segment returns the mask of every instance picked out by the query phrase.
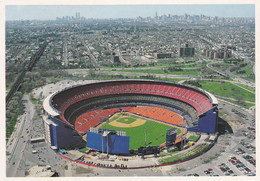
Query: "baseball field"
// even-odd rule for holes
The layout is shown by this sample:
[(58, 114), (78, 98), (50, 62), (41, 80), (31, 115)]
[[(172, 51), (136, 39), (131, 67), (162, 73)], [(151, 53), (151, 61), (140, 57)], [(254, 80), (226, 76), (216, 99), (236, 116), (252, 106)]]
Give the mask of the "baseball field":
[[(175, 126), (173, 126), (166, 124), (147, 118), (127, 112), (120, 112), (122, 113), (117, 113), (110, 118), (106, 123), (98, 128), (105, 129), (125, 131), (126, 132), (126, 136), (130, 136), (130, 142), (129, 149), (137, 149), (142, 146), (146, 146), (149, 145), (153, 146), (157, 146), (165, 142), (166, 140), (166, 131), (173, 128)], [(182, 133), (181, 132), (179, 128), (177, 134), (178, 134)]]

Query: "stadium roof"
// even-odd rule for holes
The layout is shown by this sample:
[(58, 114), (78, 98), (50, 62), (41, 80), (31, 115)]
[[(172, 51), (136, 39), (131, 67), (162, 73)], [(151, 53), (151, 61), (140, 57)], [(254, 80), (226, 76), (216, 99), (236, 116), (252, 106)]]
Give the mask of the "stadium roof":
[(48, 95), (50, 96), (47, 96), (43, 103), (43, 107), (46, 112), (52, 116), (58, 116), (61, 114), (55, 109), (54, 109), (50, 103), (51, 97), (57, 92), (53, 92), (55, 93)]
[(205, 91), (210, 97), (213, 105), (214, 104), (218, 104), (218, 100), (217, 99), (214, 95), (204, 90), (202, 91)]

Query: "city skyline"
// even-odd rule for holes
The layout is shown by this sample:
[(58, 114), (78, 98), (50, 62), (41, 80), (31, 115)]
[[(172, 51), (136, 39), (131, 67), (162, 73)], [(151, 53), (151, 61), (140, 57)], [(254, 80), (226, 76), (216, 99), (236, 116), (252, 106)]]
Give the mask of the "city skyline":
[(76, 12), (79, 12), (81, 16), (86, 18), (105, 19), (129, 18), (146, 17), (155, 17), (156, 12), (158, 16), (171, 14), (174, 15), (181, 15), (185, 14), (196, 15), (200, 15), (224, 17), (255, 17), (255, 5), (248, 5), (228, 4), (226, 5), (220, 4), (216, 5), (86, 5), (82, 6), (76, 5), (50, 5), (46, 6), (40, 5), (34, 6), (28, 5), (30, 6), (6, 6), (6, 20), (54, 20), (58, 17), (69, 16), (75, 16)]

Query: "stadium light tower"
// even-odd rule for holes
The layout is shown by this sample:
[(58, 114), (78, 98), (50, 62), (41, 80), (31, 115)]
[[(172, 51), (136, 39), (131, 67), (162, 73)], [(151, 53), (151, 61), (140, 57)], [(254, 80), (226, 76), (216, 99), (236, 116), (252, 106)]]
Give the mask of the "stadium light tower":
[(144, 130), (145, 134), (145, 148), (146, 146), (146, 126)]

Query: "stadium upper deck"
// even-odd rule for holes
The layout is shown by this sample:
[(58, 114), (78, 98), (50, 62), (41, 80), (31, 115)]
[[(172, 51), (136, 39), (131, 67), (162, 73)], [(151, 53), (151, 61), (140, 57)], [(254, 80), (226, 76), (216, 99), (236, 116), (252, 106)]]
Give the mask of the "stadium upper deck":
[(116, 97), (116, 96), (133, 95), (140, 95), (157, 96), (179, 101), (184, 103), (192, 107), (196, 110), (198, 118), (199, 117), (218, 105), (217, 99), (211, 94), (201, 89), (196, 88), (186, 85), (176, 83), (172, 83), (163, 81), (143, 80), (109, 80), (111, 81), (106, 81), (89, 84), (81, 85), (77, 86), (69, 87), (61, 91), (55, 93), (47, 97), (47, 98), (44, 102), (44, 108), (47, 113), (52, 116), (57, 117), (71, 125), (75, 123), (66, 119), (65, 112), (67, 110), (73, 105), (75, 105), (83, 101), (90, 100), (94, 98), (99, 99), (105, 98), (105, 96)]

